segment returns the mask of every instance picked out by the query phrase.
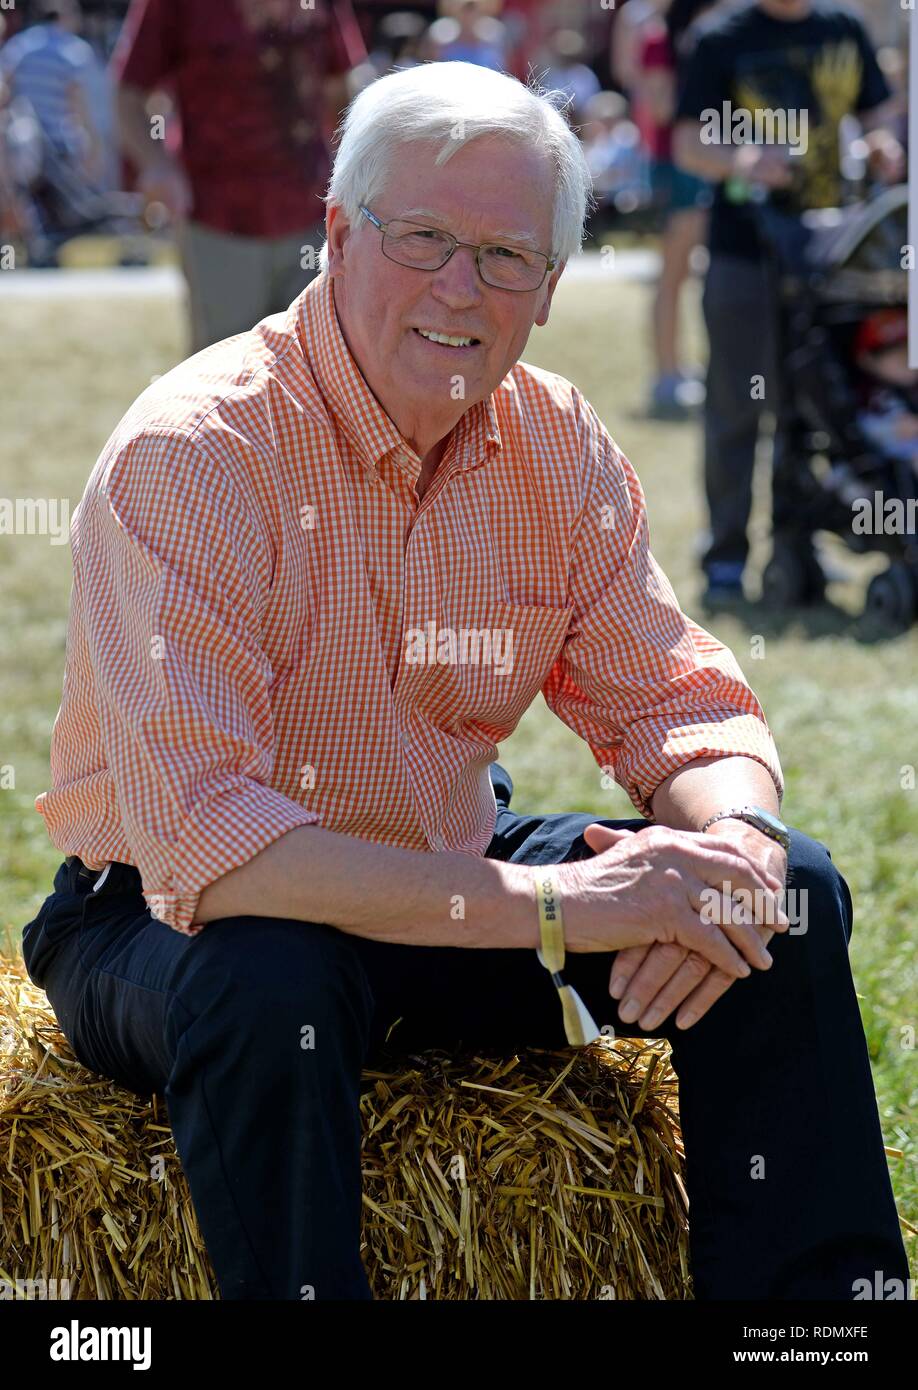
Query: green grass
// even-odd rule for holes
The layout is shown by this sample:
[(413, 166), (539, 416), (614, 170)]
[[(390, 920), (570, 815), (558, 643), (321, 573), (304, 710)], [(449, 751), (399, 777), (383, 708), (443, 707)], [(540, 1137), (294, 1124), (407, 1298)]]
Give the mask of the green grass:
[[(918, 1028), (918, 964), (910, 930), (918, 835), (918, 791), (904, 789), (901, 768), (918, 765), (918, 630), (894, 640), (876, 642), (857, 619), (867, 577), (885, 562), (831, 549), (850, 577), (829, 587), (830, 608), (767, 621), (756, 613), (711, 621), (701, 615), (695, 549), (703, 521), (699, 431), (693, 426), (661, 424), (641, 418), (649, 370), (648, 287), (611, 281), (560, 286), (547, 328), (534, 330), (524, 358), (571, 378), (592, 402), (643, 481), (648, 500), (653, 548), (687, 611), (730, 645), (765, 707), (786, 773), (785, 819), (827, 843), (853, 891), (856, 915), (851, 957), (870, 1051), (885, 1141), (904, 1155), (889, 1164), (901, 1215), (918, 1225), (918, 1147), (915, 1136), (918, 1053), (903, 1046), (903, 1029)], [(4, 308), (7, 344), (0, 426), (7, 447), (3, 489), (8, 496), (70, 496), (72, 515), (97, 455), (119, 417), (154, 374), (166, 371), (184, 352), (179, 307), (162, 300), (120, 299), (111, 302), (9, 303)], [(15, 768), (15, 785), (0, 796), (0, 862), (3, 866), (0, 948), (17, 951), (21, 930), (47, 894), (61, 857), (48, 840), (33, 798), (49, 786), (49, 734), (60, 698), (71, 573), (69, 549), (37, 537), (0, 538), (0, 568), (7, 658), (0, 670), (0, 763)], [(514, 808), (522, 812), (577, 809), (609, 817), (635, 814), (621, 790), (605, 791), (589, 750), (538, 700), (499, 753), (515, 777)], [(761, 467), (755, 496), (753, 568), (767, 556), (767, 468)], [(688, 294), (688, 345), (697, 361), (704, 359), (697, 285)], [(906, 1235), (913, 1275), (918, 1276), (916, 1238)]]

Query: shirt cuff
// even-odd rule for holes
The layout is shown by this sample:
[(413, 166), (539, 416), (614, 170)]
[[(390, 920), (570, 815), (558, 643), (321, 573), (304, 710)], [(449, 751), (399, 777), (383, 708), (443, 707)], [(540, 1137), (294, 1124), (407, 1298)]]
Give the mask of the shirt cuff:
[(659, 785), (682, 766), (701, 758), (743, 756), (759, 762), (771, 774), (779, 799), (784, 793), (784, 780), (776, 746), (767, 725), (753, 714), (740, 714), (734, 717), (708, 724), (695, 724), (681, 728), (662, 728), (659, 742), (651, 748), (646, 747), (646, 727), (644, 745), (633, 750), (622, 749), (616, 769), (616, 778), (640, 813), (650, 820), (654, 819), (651, 802)]
[(183, 824), (168, 881), (148, 890), (144, 882), (144, 895), (153, 916), (182, 934), (195, 936), (208, 924), (195, 922), (195, 912), (201, 895), (206, 887), (233, 869), (240, 867), (289, 830), (305, 825), (321, 823), (319, 814), (300, 806), (272, 788), (248, 782), (221, 792), (198, 807)]

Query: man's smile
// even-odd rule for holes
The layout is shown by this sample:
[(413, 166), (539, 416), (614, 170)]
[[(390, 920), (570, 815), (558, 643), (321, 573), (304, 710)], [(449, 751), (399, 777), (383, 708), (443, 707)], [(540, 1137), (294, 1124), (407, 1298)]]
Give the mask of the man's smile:
[(468, 335), (447, 335), (435, 332), (434, 330), (414, 328), (412, 331), (415, 335), (435, 349), (442, 349), (448, 351), (473, 351), (482, 345), (479, 339)]

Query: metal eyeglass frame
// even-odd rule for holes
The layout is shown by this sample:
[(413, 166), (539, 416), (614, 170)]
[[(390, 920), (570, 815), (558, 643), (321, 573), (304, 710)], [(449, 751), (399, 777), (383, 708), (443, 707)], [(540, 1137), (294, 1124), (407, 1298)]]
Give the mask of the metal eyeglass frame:
[[(462, 242), (443, 229), (409, 219), (398, 217), (384, 223), (365, 206), (360, 205), (360, 212), (385, 236), (388, 226), (395, 221), (405, 222), (437, 233), (452, 242), (452, 247), (438, 267), (407, 267), (432, 271), (442, 268), (449, 260), (460, 245), (476, 251), (476, 263), (479, 275), (484, 283), (490, 288), (497, 288), (516, 293), (529, 293), (540, 288), (546, 277), (557, 266), (557, 258), (550, 257), (531, 248), (524, 248), (532, 254), (537, 255), (546, 261), (546, 269), (537, 285), (520, 289), (508, 286), (494, 285), (483, 276), (480, 260), (481, 252), (487, 247), (500, 245), (500, 243), (485, 243), (478, 245)], [(406, 263), (394, 261), (397, 265)]]

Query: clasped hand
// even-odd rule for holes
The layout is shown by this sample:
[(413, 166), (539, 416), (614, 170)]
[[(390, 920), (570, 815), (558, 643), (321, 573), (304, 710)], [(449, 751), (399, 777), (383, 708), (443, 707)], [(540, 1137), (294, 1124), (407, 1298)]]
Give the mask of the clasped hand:
[(788, 919), (782, 907), (787, 859), (780, 845), (743, 821), (719, 821), (706, 833), (681, 831), (658, 825), (636, 832), (612, 829), (594, 822), (583, 835), (596, 857), (561, 866), (561, 880), (565, 895), (565, 919), (569, 951), (617, 950), (610, 978), (610, 994), (620, 1001), (620, 1019), (650, 1031), (677, 1009), (676, 1025), (684, 1030), (701, 1018), (738, 978), (749, 975), (752, 968), (769, 969), (773, 959), (766, 948), (774, 933), (788, 930)]

